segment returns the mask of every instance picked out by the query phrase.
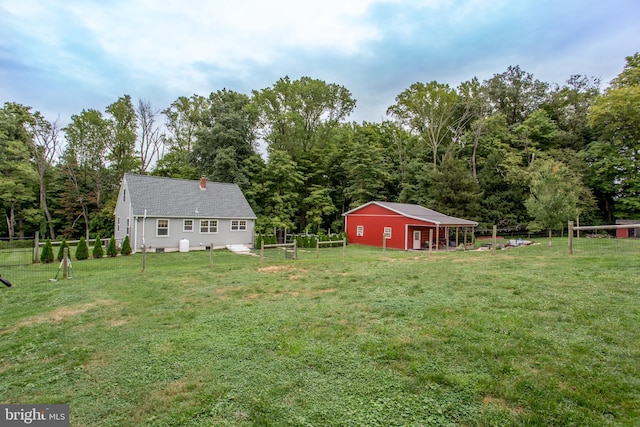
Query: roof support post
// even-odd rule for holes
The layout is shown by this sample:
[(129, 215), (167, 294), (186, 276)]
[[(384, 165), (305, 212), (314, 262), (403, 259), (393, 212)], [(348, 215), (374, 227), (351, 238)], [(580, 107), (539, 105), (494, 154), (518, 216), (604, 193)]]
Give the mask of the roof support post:
[(445, 248), (448, 253), (449, 251), (449, 233), (450, 229), (447, 225), (447, 227), (445, 227)]
[(429, 253), (430, 257), (432, 254), (432, 250), (433, 234), (433, 230), (431, 227), (429, 230), (429, 244), (428, 242)]

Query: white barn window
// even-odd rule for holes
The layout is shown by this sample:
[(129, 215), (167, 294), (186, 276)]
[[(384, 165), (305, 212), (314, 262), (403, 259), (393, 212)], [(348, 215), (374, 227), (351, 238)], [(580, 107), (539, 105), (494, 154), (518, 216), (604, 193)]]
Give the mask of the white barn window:
[(392, 235), (392, 228), (390, 227), (384, 227), (384, 237), (388, 239), (390, 239)]
[(364, 235), (364, 226), (360, 225), (358, 225), (356, 231), (356, 236), (359, 237), (363, 237)]

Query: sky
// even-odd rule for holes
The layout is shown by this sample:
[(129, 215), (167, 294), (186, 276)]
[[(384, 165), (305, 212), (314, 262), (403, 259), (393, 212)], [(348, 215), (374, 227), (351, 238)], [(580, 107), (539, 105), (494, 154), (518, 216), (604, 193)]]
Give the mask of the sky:
[(292, 80), (305, 76), (346, 87), (358, 103), (348, 120), (378, 122), (387, 119), (386, 109), (395, 103), (395, 97), (414, 83), (436, 81), (454, 86), (476, 77), (482, 82), (514, 65), (548, 83), (563, 84), (573, 74), (601, 78), (604, 88), (624, 67), (626, 57), (640, 51), (640, 0), (327, 0), (311, 2), (295, 0), (0, 0), (0, 102), (17, 102), (42, 113), (50, 121), (58, 120), (63, 127), (84, 109), (103, 110), (127, 93), (137, 105), (138, 99), (148, 100), (156, 110), (165, 109), (180, 96), (203, 95), (225, 88), (246, 94), (272, 86), (279, 79), (288, 75)]

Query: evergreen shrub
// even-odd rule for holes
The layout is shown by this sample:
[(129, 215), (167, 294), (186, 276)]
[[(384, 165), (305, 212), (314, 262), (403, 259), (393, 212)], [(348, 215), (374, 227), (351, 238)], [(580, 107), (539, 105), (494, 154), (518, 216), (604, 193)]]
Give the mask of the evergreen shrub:
[(89, 254), (88, 253), (88, 247), (85, 239), (82, 235), (76, 249), (75, 258), (78, 260), (84, 260), (88, 259)]
[(60, 245), (57, 256), (57, 261), (62, 261), (64, 256), (64, 250), (65, 248), (69, 248), (69, 246), (65, 238), (63, 238)]
[(115, 237), (113, 236), (112, 236), (109, 242), (107, 250), (107, 255), (110, 257), (116, 257), (118, 253)]
[(130, 240), (128, 235), (126, 235), (124, 239), (122, 244), (121, 251), (120, 251), (122, 255), (131, 255), (132, 251), (131, 245), (130, 244)]
[(52, 245), (50, 239), (47, 239), (40, 256), (40, 261), (43, 263), (50, 263), (54, 261), (54, 258)]
[(93, 248), (93, 252), (92, 254), (93, 258), (102, 258), (104, 255), (104, 248), (103, 250), (101, 239), (99, 233), (96, 237), (96, 240)]

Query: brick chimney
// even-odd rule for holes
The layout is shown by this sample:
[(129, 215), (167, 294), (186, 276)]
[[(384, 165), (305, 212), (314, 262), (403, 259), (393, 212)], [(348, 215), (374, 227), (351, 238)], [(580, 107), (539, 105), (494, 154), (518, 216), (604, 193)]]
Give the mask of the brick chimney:
[(206, 189), (206, 180), (205, 176), (201, 176), (200, 181), (200, 189), (203, 191), (207, 190)]

